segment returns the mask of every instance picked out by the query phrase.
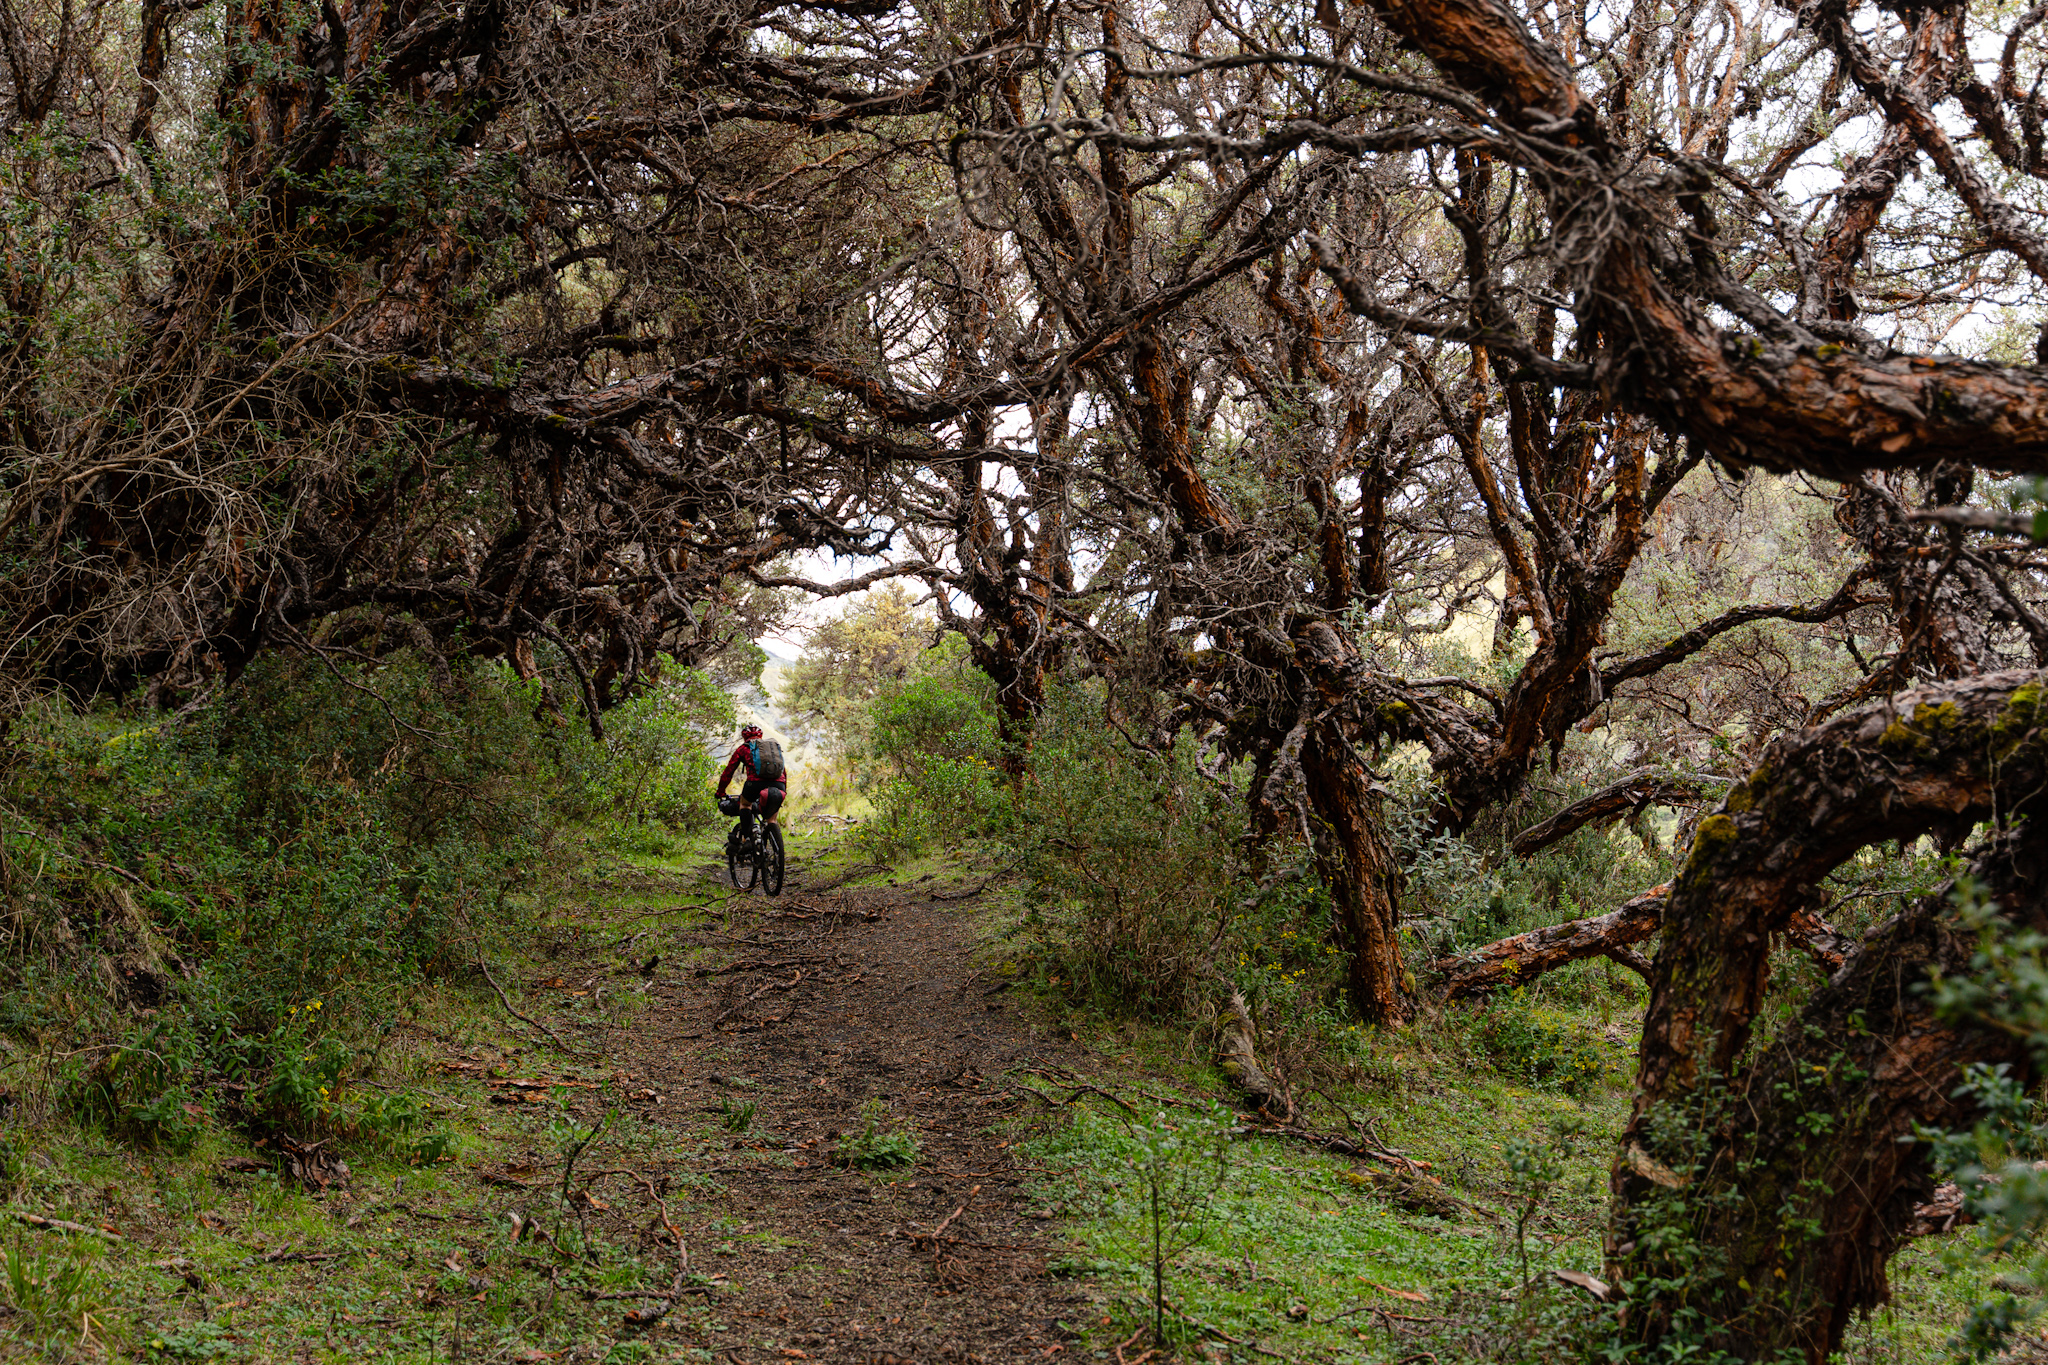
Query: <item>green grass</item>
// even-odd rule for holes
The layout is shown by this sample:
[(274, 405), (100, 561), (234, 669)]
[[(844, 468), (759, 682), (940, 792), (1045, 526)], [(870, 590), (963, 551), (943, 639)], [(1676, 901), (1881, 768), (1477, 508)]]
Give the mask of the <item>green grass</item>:
[[(654, 1334), (625, 1331), (622, 1302), (587, 1297), (665, 1284), (673, 1268), (662, 1245), (597, 1231), (591, 1245), (554, 1200), (565, 1145), (610, 1104), (614, 1118), (577, 1167), (666, 1171), (671, 1212), (735, 1243), (762, 1238), (723, 1208), (718, 1180), (696, 1168), (740, 1159), (788, 1162), (772, 1150), (737, 1159), (725, 1122), (749, 1103), (741, 1077), (725, 1114), (703, 1112), (678, 1129), (642, 1123), (625, 1100), (635, 1083), (594, 1060), (563, 1055), (503, 1008), (473, 972), (433, 980), (342, 1099), (411, 1095), (425, 1129), (449, 1135), (452, 1160), (413, 1162), (368, 1137), (345, 1148), (354, 1178), (323, 1197), (231, 1162), (268, 1159), (209, 1108), (189, 1154), (145, 1151), (66, 1116), (54, 1102), (61, 1062), (17, 1043), (2, 1058), (13, 1111), (0, 1145), (0, 1272), (0, 1358), (50, 1361), (277, 1360), (425, 1362), (463, 1353), (503, 1360), (580, 1348), (585, 1359), (692, 1361), (731, 1311), (729, 1285), (686, 1300)], [(1626, 1116), (1635, 1004), (1582, 975), (1530, 993), (1548, 1024), (1600, 1052), (1599, 1074), (1574, 1095), (1528, 1082), (1526, 1069), (1486, 1058), (1472, 1018), (1452, 1012), (1398, 1032), (1344, 1031), (1328, 1045), (1329, 1094), (1383, 1146), (1416, 1161), (1442, 1216), (1392, 1186), (1384, 1170), (1264, 1137), (1229, 1142), (1219, 1182), (1168, 1220), (1167, 1290), (1182, 1359), (1206, 1342), (1241, 1363), (1257, 1359), (1250, 1343), (1300, 1361), (1391, 1362), (1427, 1350), (1441, 1362), (1504, 1359), (1502, 1343), (1554, 1335), (1586, 1301), (1556, 1285), (1505, 1298), (1521, 1281), (1509, 1152), (1575, 1129), (1523, 1242), (1532, 1277), (1560, 1267), (1598, 1272), (1611, 1144)], [(1229, 1093), (1199, 1031), (1112, 1021), (1074, 1010), (1018, 972), (1016, 910), (961, 903), (988, 917), (988, 979), (1022, 979), (1029, 1006), (1102, 1059), (1088, 1078), (1128, 1099), (1138, 1114), (1025, 1073), (1014, 1078), (1056, 1101), (1020, 1110), (1015, 1136), (1061, 1248), (1050, 1268), (1086, 1287), (1096, 1307), (1073, 1313), (1074, 1358), (1091, 1359), (1148, 1326), (1152, 1245), (1147, 1162), (1170, 1177), (1200, 1162), (1157, 1159), (1156, 1113), (1173, 1125)], [(723, 892), (677, 884), (713, 858), (717, 831), (643, 854), (598, 853), (533, 919), (540, 929), (494, 970), (517, 1004), (573, 1044), (588, 1025), (628, 1023), (648, 1002), (629, 973), (589, 997), (546, 986), (566, 961), (622, 952), (687, 966), (699, 951), (675, 931), (705, 924)], [(1852, 1329), (1843, 1360), (1858, 1365), (1943, 1361), (1953, 1330), (2006, 1266), (1974, 1255), (1969, 1231), (1912, 1245), (1893, 1262), (1894, 1305)], [(990, 865), (972, 851), (930, 854), (857, 880), (917, 890), (979, 884)], [(846, 836), (801, 826), (791, 849), (824, 879), (863, 869)], [(493, 1081), (543, 1077), (566, 1082), (534, 1103), (492, 1104)], [(35, 1229), (18, 1213), (114, 1228), (121, 1241)], [(512, 1212), (539, 1218), (569, 1256), (513, 1235)], [(1312, 1126), (1349, 1132), (1347, 1115), (1310, 1096)], [(480, 1179), (510, 1169), (532, 1188), (510, 1189)], [(632, 1187), (620, 1177), (599, 1192), (625, 1201)], [(1190, 1103), (1161, 1107), (1138, 1089)]]
[[(1542, 1138), (1560, 1111), (1579, 1122), (1614, 1123), (1623, 1111), (1613, 1096), (1591, 1106), (1495, 1083), (1408, 1103), (1389, 1097), (1353, 1110), (1425, 1170), (1420, 1175), (1454, 1212), (1449, 1218), (1417, 1212), (1387, 1192), (1386, 1170), (1331, 1157), (1284, 1140), (1251, 1137), (1229, 1144), (1220, 1188), (1184, 1221), (1187, 1245), (1174, 1256), (1166, 1294), (1184, 1318), (1305, 1359), (1362, 1360), (1388, 1338), (1376, 1325), (1373, 1308), (1420, 1317), (1441, 1314), (1456, 1290), (1502, 1289), (1519, 1281), (1502, 1149), (1510, 1138)], [(1073, 1107), (1069, 1121), (1027, 1145), (1029, 1157), (1057, 1174), (1036, 1191), (1062, 1217), (1072, 1245), (1060, 1267), (1100, 1279), (1106, 1308), (1088, 1328), (1091, 1346), (1123, 1338), (1149, 1319), (1149, 1183), (1138, 1169), (1140, 1121), (1101, 1101)], [(1568, 1171), (1527, 1230), (1531, 1273), (1557, 1268), (1598, 1271), (1599, 1239), (1591, 1189), (1604, 1186), (1605, 1146), (1584, 1138), (1573, 1145)], [(1165, 1110), (1169, 1124), (1188, 1110)], [(1133, 1093), (1132, 1104), (1156, 1110)]]
[[(735, 1160), (715, 1113), (656, 1128), (633, 1114), (634, 1078), (603, 1059), (561, 1053), (543, 1033), (508, 1015), (478, 973), (463, 971), (428, 983), (334, 1100), (338, 1106), (409, 1096), (421, 1125), (391, 1141), (369, 1133), (342, 1144), (352, 1177), (321, 1194), (267, 1170), (271, 1153), (223, 1121), (220, 1096), (209, 1097), (188, 1152), (148, 1151), (81, 1121), (59, 1103), (62, 1063), (17, 1045), (2, 1057), (1, 1093), (13, 1106), (0, 1160), (0, 1306), (0, 1359), (63, 1361), (252, 1360), (427, 1362), (451, 1356), (515, 1360), (578, 1349), (587, 1360), (708, 1361), (700, 1346), (728, 1288), (686, 1298), (655, 1331), (636, 1335), (622, 1320), (631, 1303), (590, 1297), (668, 1285), (674, 1267), (666, 1244), (582, 1223), (556, 1201), (566, 1148), (608, 1111), (611, 1118), (576, 1167), (580, 1175), (621, 1167), (667, 1175), (673, 1215), (703, 1224), (722, 1214), (719, 1182), (692, 1168)], [(649, 1003), (636, 975), (616, 972), (580, 996), (565, 963), (618, 958), (630, 934), (630, 955), (688, 963), (697, 950), (676, 933), (701, 924), (718, 891), (678, 887), (674, 871), (700, 869), (716, 848), (717, 834), (672, 838), (660, 856), (623, 856), (594, 830), (585, 867), (533, 914), (536, 931), (492, 969), (517, 1006), (574, 1046), (593, 1028), (628, 1025)], [(447, 1159), (418, 1162), (401, 1155), (421, 1130), (446, 1137)], [(36, 1229), (21, 1213), (113, 1230), (119, 1238)], [(638, 1187), (615, 1175), (594, 1188), (617, 1207), (635, 1206)], [(515, 1241), (513, 1213), (548, 1230), (562, 1253), (529, 1235)], [(516, 1078), (562, 1082), (535, 1092), (501, 1084)], [(527, 1189), (491, 1183), (510, 1171)], [(509, 1094), (535, 1095), (533, 1102), (492, 1103)]]
[[(1551, 1000), (1544, 1007), (1554, 1023), (1574, 1027), (1605, 1050), (1600, 1080), (1571, 1096), (1505, 1075), (1471, 1044), (1472, 1021), (1453, 1013), (1392, 1033), (1361, 1032), (1346, 1060), (1356, 1081), (1329, 1092), (1381, 1145), (1420, 1164), (1454, 1202), (1442, 1217), (1398, 1191), (1384, 1166), (1332, 1156), (1276, 1138), (1245, 1137), (1230, 1144), (1220, 1186), (1186, 1221), (1167, 1271), (1166, 1296), (1180, 1325), (1167, 1331), (1178, 1358), (1265, 1359), (1253, 1346), (1301, 1361), (1389, 1362), (1405, 1358), (1462, 1361), (1585, 1359), (1580, 1333), (1593, 1321), (1591, 1299), (1549, 1277), (1560, 1268), (1600, 1274), (1609, 1164), (1628, 1110), (1634, 1013), (1601, 1001), (1574, 1007)], [(1021, 1151), (1045, 1172), (1032, 1192), (1058, 1215), (1067, 1246), (1053, 1269), (1096, 1284), (1096, 1311), (1071, 1319), (1081, 1353), (1107, 1352), (1139, 1333), (1134, 1350), (1150, 1344), (1150, 1220), (1139, 1133), (1160, 1112), (1176, 1123), (1230, 1089), (1187, 1032), (1077, 1017), (1042, 992), (1038, 1004), (1104, 1058), (1089, 1080), (1129, 1101), (1135, 1116), (1098, 1097), (1076, 1096), (1048, 1121), (1027, 1110)], [(1908, 1245), (1892, 1262), (1894, 1303), (1852, 1329), (1839, 1360), (1848, 1365), (1946, 1361), (1949, 1339), (2007, 1262), (1984, 1259), (1968, 1230)], [(1531, 1191), (1517, 1185), (1508, 1160), (1517, 1143), (1549, 1147), (1560, 1168), (1535, 1203), (1519, 1253), (1513, 1223)], [(1310, 1127), (1348, 1133), (1347, 1117), (1320, 1099), (1310, 1103)], [(1017, 1077), (1058, 1101), (1069, 1092), (1037, 1076)], [(1163, 1109), (1138, 1091), (1190, 1103)], [(1522, 1292), (1524, 1252), (1532, 1288)]]

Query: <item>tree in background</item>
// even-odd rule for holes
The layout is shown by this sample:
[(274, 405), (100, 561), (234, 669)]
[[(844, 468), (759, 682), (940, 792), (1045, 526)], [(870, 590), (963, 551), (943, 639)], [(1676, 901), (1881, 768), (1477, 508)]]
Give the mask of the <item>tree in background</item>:
[(871, 706), (886, 691), (903, 686), (919, 673), (921, 657), (933, 647), (937, 618), (899, 581), (875, 588), (808, 632), (804, 656), (785, 672), (782, 699), (794, 720), (823, 722), (845, 750), (862, 748), (856, 736)]

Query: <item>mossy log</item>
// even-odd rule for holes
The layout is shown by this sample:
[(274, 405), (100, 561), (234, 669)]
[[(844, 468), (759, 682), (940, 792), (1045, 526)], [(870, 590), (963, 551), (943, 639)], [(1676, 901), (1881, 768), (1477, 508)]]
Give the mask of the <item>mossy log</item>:
[(1256, 1032), (1247, 1006), (1241, 994), (1233, 992), (1218, 1022), (1218, 1065), (1236, 1084), (1251, 1108), (1269, 1122), (1281, 1125), (1291, 1123), (1295, 1114), (1295, 1106), (1283, 1083), (1259, 1063), (1256, 1051)]
[(1669, 886), (1658, 886), (1606, 914), (1570, 921), (1506, 938), (1468, 954), (1439, 960), (1431, 965), (1443, 999), (1456, 999), (1514, 987), (1564, 965), (1587, 958), (1616, 954), (1657, 934)]

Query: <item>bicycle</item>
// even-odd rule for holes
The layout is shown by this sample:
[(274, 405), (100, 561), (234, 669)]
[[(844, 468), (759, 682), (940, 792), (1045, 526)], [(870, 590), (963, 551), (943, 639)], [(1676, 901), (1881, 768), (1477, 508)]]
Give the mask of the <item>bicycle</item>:
[[(737, 824), (729, 834), (726, 843), (727, 869), (732, 885), (738, 890), (750, 890), (758, 883), (766, 896), (777, 897), (784, 885), (785, 851), (780, 827), (756, 817), (752, 838), (742, 842)], [(737, 798), (729, 797), (718, 798), (718, 809), (726, 816), (738, 816), (741, 810)]]

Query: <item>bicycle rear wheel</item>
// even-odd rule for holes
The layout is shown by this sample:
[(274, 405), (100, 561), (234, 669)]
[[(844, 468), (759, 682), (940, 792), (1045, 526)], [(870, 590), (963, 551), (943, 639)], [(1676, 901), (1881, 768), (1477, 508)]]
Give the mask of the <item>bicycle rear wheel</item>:
[(732, 884), (736, 889), (746, 890), (751, 888), (757, 875), (757, 870), (751, 849), (739, 841), (736, 834), (728, 840), (726, 851), (728, 874)]
[(785, 859), (784, 844), (779, 826), (771, 824), (764, 829), (765, 838), (760, 861), (760, 872), (763, 892), (770, 897), (778, 896), (784, 884)]

